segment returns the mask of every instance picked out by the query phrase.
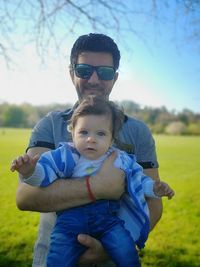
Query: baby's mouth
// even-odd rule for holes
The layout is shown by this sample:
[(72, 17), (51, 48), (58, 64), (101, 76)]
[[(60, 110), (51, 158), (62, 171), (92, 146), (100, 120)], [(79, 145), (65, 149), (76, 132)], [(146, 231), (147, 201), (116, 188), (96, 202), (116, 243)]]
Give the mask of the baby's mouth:
[(86, 150), (93, 151), (95, 151), (95, 149), (90, 147), (87, 147)]

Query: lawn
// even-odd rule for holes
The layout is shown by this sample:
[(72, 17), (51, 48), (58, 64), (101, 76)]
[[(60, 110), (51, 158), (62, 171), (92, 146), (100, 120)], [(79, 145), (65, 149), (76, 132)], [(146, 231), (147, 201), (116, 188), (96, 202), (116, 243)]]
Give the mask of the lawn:
[[(164, 207), (164, 211), (161, 221), (151, 233), (144, 249), (141, 253), (142, 263), (142, 267), (195, 267), (200, 266), (200, 244), (199, 240), (200, 234), (200, 178), (200, 137), (160, 136), (155, 136), (160, 167), (160, 176), (174, 188), (176, 194), (173, 200), (164, 199), (163, 203)], [(0, 129), (0, 186), (1, 190), (0, 199), (1, 206), (0, 221), (0, 266), (5, 267), (31, 267), (32, 251), (35, 239), (37, 235), (37, 227), (39, 219), (39, 214), (32, 212), (22, 212), (17, 209), (15, 203), (15, 193), (17, 186), (17, 175), (10, 172), (9, 169), (10, 163), (14, 157), (23, 153), (27, 144), (30, 130), (10, 129)]]
[(13, 158), (23, 153), (24, 153), (30, 132), (30, 130), (12, 129), (0, 129), (0, 186), (1, 190), (0, 199), (1, 206), (0, 219), (0, 266), (5, 267), (26, 267), (31, 266), (32, 250), (37, 231), (37, 227), (39, 219), (39, 214), (32, 212), (22, 212), (17, 209), (15, 203), (15, 194), (18, 181), (16, 173), (11, 173), (8, 169)]
[(144, 251), (143, 264), (144, 267), (151, 266), (158, 267), (189, 267), (200, 266), (200, 243), (199, 239), (200, 235), (200, 229), (199, 225), (200, 221), (200, 154), (200, 137), (166, 136), (155, 136), (157, 146), (157, 150), (160, 166), (160, 177), (172, 186), (176, 193), (175, 197), (171, 200), (164, 199), (164, 212), (160, 222), (150, 235)]

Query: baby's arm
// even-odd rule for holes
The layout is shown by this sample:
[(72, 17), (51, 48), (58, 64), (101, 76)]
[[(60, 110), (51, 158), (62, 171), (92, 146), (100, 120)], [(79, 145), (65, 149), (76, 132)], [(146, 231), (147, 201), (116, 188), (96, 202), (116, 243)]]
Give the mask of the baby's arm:
[(150, 177), (144, 174), (143, 171), (142, 167), (136, 162), (134, 162), (133, 167), (135, 170), (135, 179), (138, 177), (142, 178), (141, 179), (142, 186), (144, 193), (145, 196), (148, 197), (153, 198), (167, 196), (169, 200), (170, 199), (174, 196), (175, 193), (174, 192), (167, 183), (157, 180), (153, 179)]
[(32, 175), (34, 173), (36, 164), (39, 158), (39, 155), (35, 155), (34, 157), (30, 157), (29, 155), (25, 153), (24, 155), (20, 156), (12, 161), (10, 168), (11, 172), (18, 171), (22, 179), (25, 179)]
[(22, 181), (30, 185), (35, 186), (45, 187), (51, 184), (57, 179), (61, 178), (71, 177), (75, 164), (71, 151), (63, 145), (55, 150), (51, 150), (46, 152), (41, 155), (38, 161), (39, 156), (35, 155), (34, 157), (31, 157), (27, 154), (19, 157), (13, 161), (11, 167), (11, 172), (16, 170), (20, 173), (20, 177)]
[[(19, 157), (13, 160), (10, 169), (13, 173), (15, 170), (18, 171), (21, 182), (24, 182), (32, 186), (41, 187), (47, 186), (54, 181), (57, 177), (56, 173), (53, 168), (50, 164), (48, 157), (44, 157), (44, 154), (40, 157), (39, 153), (37, 156), (37, 154), (33, 157), (27, 154), (22, 155), (24, 156), (19, 156)], [(45, 153), (47, 156), (50, 151)]]
[(174, 192), (167, 183), (160, 181), (155, 181), (154, 183), (153, 190), (156, 196), (160, 197), (167, 196), (169, 200), (170, 199), (174, 196), (175, 193)]
[(58, 178), (58, 174), (57, 173), (58, 169), (54, 161), (51, 157), (53, 151), (49, 151), (40, 156), (35, 154), (34, 158), (27, 154), (25, 154), (13, 160), (10, 169), (12, 171), (18, 171), (21, 181), (26, 183), (32, 186), (40, 187), (44, 187), (47, 186), (53, 182)]

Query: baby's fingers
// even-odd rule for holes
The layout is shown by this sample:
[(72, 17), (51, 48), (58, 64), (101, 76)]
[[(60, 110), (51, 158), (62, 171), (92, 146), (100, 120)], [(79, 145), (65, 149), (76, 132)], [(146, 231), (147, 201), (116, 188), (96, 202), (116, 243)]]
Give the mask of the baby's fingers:
[(16, 169), (17, 165), (17, 159), (14, 159), (11, 164), (10, 169), (13, 173)]
[(176, 193), (172, 190), (169, 192), (168, 199), (171, 199), (175, 194)]
[(10, 169), (12, 172), (16, 170), (23, 165), (23, 164), (28, 162), (29, 160), (29, 156), (26, 154), (22, 155), (24, 156), (20, 156), (12, 161)]
[(166, 191), (166, 196), (169, 198), (167, 199), (171, 199), (174, 195), (175, 194), (173, 190), (170, 188), (169, 187)]
[(40, 157), (39, 153), (38, 155), (37, 153), (32, 159), (32, 164), (34, 164), (35, 165), (39, 159)]

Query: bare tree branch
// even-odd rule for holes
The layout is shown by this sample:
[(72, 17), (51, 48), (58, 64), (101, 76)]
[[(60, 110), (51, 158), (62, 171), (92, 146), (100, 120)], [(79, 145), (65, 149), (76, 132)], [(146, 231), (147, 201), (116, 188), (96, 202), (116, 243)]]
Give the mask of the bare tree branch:
[(175, 37), (179, 32), (179, 22), (185, 20), (185, 35), (182, 37), (194, 43), (200, 48), (200, 0), (180, 0), (172, 1), (168, 0), (162, 1), (152, 0), (147, 2), (142, 0), (138, 1), (104, 0), (53, 0), (49, 1), (45, 0), (0, 0), (0, 55), (9, 65), (12, 60), (15, 51), (22, 49), (28, 43), (35, 43), (36, 51), (43, 62), (45, 58), (53, 48), (59, 53), (65, 41), (71, 33), (75, 33), (80, 28), (89, 27), (95, 31), (109, 33), (110, 28), (125, 44), (127, 32), (146, 43), (145, 31), (141, 30), (134, 22), (136, 18), (145, 19), (150, 23), (154, 23), (156, 26), (160, 23), (165, 23), (173, 18), (168, 16), (170, 10), (170, 16), (174, 14), (174, 21), (176, 30)]

